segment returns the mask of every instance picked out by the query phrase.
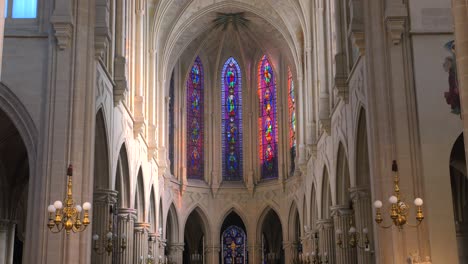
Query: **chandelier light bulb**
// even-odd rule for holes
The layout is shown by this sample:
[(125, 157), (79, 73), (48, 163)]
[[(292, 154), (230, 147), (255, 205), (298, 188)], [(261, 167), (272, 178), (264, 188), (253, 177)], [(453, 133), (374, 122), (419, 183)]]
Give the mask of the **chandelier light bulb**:
[(112, 232), (108, 232), (106, 235), (107, 239), (112, 239), (113, 235)]
[(82, 211), (82, 207), (80, 205), (76, 205), (76, 209), (78, 213), (81, 213)]
[(63, 205), (61, 201), (55, 201), (54, 203), (54, 207), (57, 209), (62, 209)]
[(349, 230), (349, 233), (352, 234), (356, 233), (356, 228), (353, 226), (351, 226)]
[(393, 195), (394, 196), (390, 196), (389, 201), (391, 204), (396, 204), (398, 202), (398, 198), (397, 197)]
[(48, 208), (48, 212), (51, 213), (55, 213), (56, 211), (56, 209), (54, 205), (49, 205)]
[(85, 202), (84, 204), (83, 202), (83, 209), (87, 211), (89, 211), (91, 208), (91, 204), (89, 202)]
[(337, 235), (341, 235), (343, 233), (341, 229), (338, 229), (335, 231)]
[(94, 241), (100, 240), (99, 239), (99, 235), (95, 234), (94, 234), (92, 238)]
[(374, 207), (378, 209), (382, 208), (383, 205), (382, 201), (378, 200), (377, 199), (374, 203)]
[(364, 227), (362, 231), (364, 234), (368, 234), (369, 231), (367, 227), (366, 227), (365, 228)]
[(422, 206), (423, 204), (423, 200), (421, 198), (417, 198), (414, 200), (414, 204), (417, 206)]

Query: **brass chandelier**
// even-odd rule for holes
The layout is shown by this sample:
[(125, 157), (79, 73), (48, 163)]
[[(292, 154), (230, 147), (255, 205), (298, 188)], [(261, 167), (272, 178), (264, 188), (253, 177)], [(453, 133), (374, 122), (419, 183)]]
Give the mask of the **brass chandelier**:
[[(92, 238), (93, 240), (93, 249), (97, 255), (101, 255), (107, 253), (108, 257), (113, 253), (122, 254), (126, 250), (127, 246), (127, 239), (125, 234), (121, 234), (120, 239), (117, 234), (113, 233), (113, 219), (115, 216), (112, 205), (110, 207), (109, 228), (104, 238), (100, 240), (100, 236), (98, 234), (94, 234)], [(114, 246), (118, 243), (116, 242), (120, 242), (119, 249)]]
[[(89, 211), (91, 208), (91, 204), (88, 202), (83, 203), (83, 206), (77, 205), (75, 203), (72, 196), (72, 178), (73, 170), (72, 165), (69, 165), (67, 172), (67, 194), (64, 202), (57, 200), (52, 204), (48, 206), (49, 220), (47, 225), (50, 231), (54, 233), (60, 233), (64, 228), (67, 235), (71, 233), (72, 230), (75, 233), (84, 231), (90, 223), (89, 215)], [(83, 211), (83, 217), (81, 216)]]
[(392, 221), (392, 224), (386, 225), (381, 224), (384, 220), (382, 217), (381, 209), (383, 205), (382, 201), (378, 200), (374, 201), (374, 206), (376, 209), (376, 213), (375, 220), (378, 225), (383, 228), (389, 228), (395, 225), (401, 231), (406, 224), (412, 227), (416, 227), (420, 225), (424, 218), (422, 209), (423, 201), (421, 198), (415, 198), (414, 203), (417, 209), (416, 214), (416, 224), (408, 224), (408, 215), (410, 207), (406, 202), (402, 201), (400, 191), (399, 182), (398, 167), (395, 159), (392, 164), (392, 169), (394, 176), (394, 181), (393, 179), (394, 186), (393, 191), (393, 195), (389, 197), (389, 201), (391, 205), (390, 210), (390, 217)]

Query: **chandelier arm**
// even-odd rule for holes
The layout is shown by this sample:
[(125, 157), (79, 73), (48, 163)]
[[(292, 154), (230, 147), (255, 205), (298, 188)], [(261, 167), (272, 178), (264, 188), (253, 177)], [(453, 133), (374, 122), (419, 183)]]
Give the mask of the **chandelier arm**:
[(407, 223), (408, 226), (415, 228), (419, 227), (421, 225), (422, 221), (418, 221), (417, 224), (413, 224)]

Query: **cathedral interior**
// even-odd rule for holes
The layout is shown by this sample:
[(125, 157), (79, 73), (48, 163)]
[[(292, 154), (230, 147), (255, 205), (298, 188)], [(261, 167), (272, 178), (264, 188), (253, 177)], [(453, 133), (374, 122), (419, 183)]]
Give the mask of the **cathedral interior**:
[(468, 0), (0, 0), (4, 13), (0, 25), (0, 264), (302, 264), (391, 264), (468, 263), (468, 180), (464, 134), (468, 127), (468, 49)]

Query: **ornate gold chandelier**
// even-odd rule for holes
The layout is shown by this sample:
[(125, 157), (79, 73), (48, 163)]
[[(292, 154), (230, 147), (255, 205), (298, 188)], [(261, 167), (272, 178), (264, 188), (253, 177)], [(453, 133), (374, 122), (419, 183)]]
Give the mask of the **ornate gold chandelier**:
[[(52, 204), (48, 206), (49, 220), (47, 225), (50, 231), (54, 233), (58, 233), (65, 229), (67, 236), (72, 231), (75, 233), (84, 231), (90, 223), (89, 215), (89, 211), (91, 208), (91, 204), (88, 202), (83, 203), (84, 206), (76, 205), (72, 197), (72, 176), (73, 172), (72, 165), (69, 165), (67, 172), (67, 194), (64, 202), (60, 201), (56, 201)], [(81, 215), (84, 209), (83, 218)]]
[(395, 159), (392, 164), (392, 170), (394, 174), (394, 191), (393, 195), (389, 197), (389, 201), (391, 205), (390, 210), (390, 217), (393, 223), (388, 225), (382, 225), (383, 220), (382, 216), (381, 209), (383, 205), (382, 201), (378, 200), (374, 201), (374, 206), (376, 209), (376, 215), (375, 220), (378, 225), (383, 228), (389, 228), (393, 225), (397, 226), (401, 230), (407, 224), (412, 227), (416, 227), (420, 225), (424, 218), (422, 209), (423, 201), (421, 198), (416, 198), (414, 201), (415, 206), (417, 207), (416, 217), (416, 224), (414, 225), (409, 224), (407, 219), (410, 207), (408, 204), (401, 200), (399, 182), (398, 167)]

